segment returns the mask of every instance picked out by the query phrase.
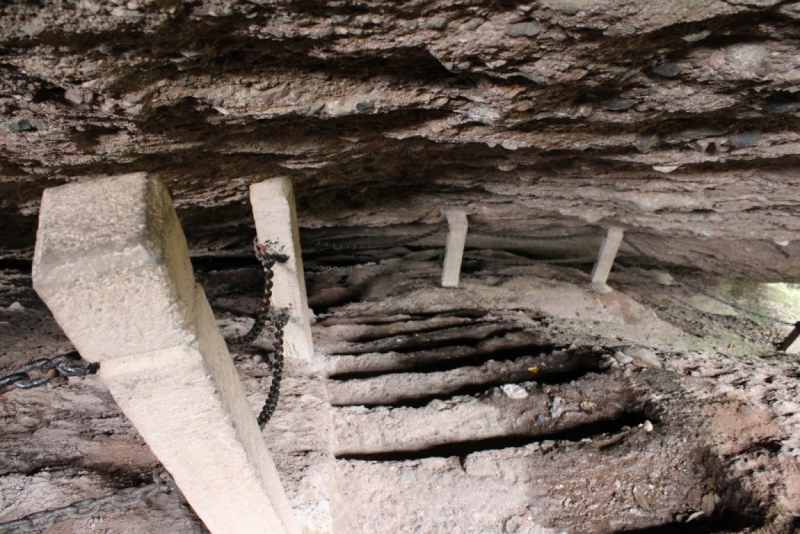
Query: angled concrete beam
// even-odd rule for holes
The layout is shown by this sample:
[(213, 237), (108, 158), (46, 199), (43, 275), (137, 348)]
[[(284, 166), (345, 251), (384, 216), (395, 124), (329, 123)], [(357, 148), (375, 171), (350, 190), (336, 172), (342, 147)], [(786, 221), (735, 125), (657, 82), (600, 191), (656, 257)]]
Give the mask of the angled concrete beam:
[(468, 222), (466, 212), (459, 210), (443, 210), (443, 213), (447, 219), (449, 228), (446, 246), (441, 285), (444, 287), (457, 287), (459, 282), (461, 266), (462, 262), (468, 228)]
[(793, 329), (787, 337), (778, 347), (778, 351), (783, 351), (789, 354), (795, 354), (800, 353), (800, 322), (796, 322)]
[(194, 282), (186, 241), (166, 188), (161, 182), (142, 173), (69, 184), (45, 190), (42, 200), (33, 267), (34, 288), (53, 313), (56, 320), (85, 359), (101, 363), (100, 376), (121, 408), (172, 476), (191, 505), (213, 534), (296, 534), (300, 532), (270, 456), (227, 349), (201, 287)]
[(623, 238), (624, 233), (623, 229), (614, 227), (609, 227), (600, 248), (597, 260), (591, 275), (591, 282), (594, 284), (606, 284), (609, 275), (619, 248)]
[(288, 178), (280, 177), (266, 180), (250, 186), (250, 198), (256, 226), (258, 240), (262, 243), (269, 242), (279, 251), (289, 256), (288, 262), (274, 265), (273, 292), (272, 302), (276, 308), (290, 307), (292, 312), (289, 322), (284, 329), (285, 353), (287, 357), (309, 361), (313, 361), (313, 348), (301, 250), (292, 183)]

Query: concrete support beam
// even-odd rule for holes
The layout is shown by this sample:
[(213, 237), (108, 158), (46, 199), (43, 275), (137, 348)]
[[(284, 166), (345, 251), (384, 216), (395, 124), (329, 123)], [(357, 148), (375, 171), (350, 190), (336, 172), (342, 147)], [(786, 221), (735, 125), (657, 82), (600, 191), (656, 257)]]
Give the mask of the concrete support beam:
[(783, 351), (789, 354), (795, 354), (800, 353), (800, 322), (797, 322), (794, 327), (792, 331), (783, 342), (779, 345), (778, 350)]
[(42, 200), (33, 267), (34, 288), (53, 313), (56, 320), (85, 359), (101, 363), (100, 375), (112, 395), (172, 476), (191, 505), (213, 534), (299, 534), (300, 529), (291, 509), (245, 393), (201, 287), (194, 282), (186, 241), (166, 188), (161, 182), (142, 173), (69, 184), (45, 190)]
[(625, 232), (620, 228), (612, 227), (607, 229), (607, 233), (601, 245), (597, 260), (591, 275), (591, 282), (594, 284), (606, 284), (609, 275)]
[(466, 212), (459, 210), (442, 210), (448, 222), (449, 229), (446, 246), (442, 277), (442, 287), (457, 287), (459, 282), (460, 272), (463, 256), (468, 228), (468, 222)]
[(258, 240), (262, 243), (270, 242), (276, 250), (289, 256), (288, 262), (276, 264), (274, 268), (273, 304), (276, 308), (290, 307), (292, 312), (289, 322), (284, 329), (285, 351), (286, 357), (312, 361), (314, 356), (302, 257), (292, 184), (289, 178), (281, 177), (266, 180), (250, 186), (250, 198), (256, 226)]

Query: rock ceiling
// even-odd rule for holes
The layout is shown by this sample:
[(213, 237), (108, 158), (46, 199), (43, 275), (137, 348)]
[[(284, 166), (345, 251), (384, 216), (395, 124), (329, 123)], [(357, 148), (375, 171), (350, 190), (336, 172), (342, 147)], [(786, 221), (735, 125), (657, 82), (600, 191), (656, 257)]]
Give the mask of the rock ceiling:
[(1, 6), (0, 257), (23, 260), (31, 255), (41, 190), (68, 181), (135, 171), (148, 171), (168, 183), (195, 254), (238, 254), (246, 251), (253, 232), (247, 197), (249, 184), (271, 176), (290, 176), (295, 183), (300, 221), (308, 237), (362, 235), (367, 227), (392, 226), (390, 233), (414, 233), (442, 220), (441, 206), (464, 205), (473, 226), (496, 231), (550, 232), (611, 223), (625, 227), (646, 251), (674, 264), (698, 266), (716, 274), (795, 282), (800, 276), (798, 157), (800, 153), (800, 3), (765, 0), (541, 0), (537, 2), (422, 0), (402, 2), (357, 1), (322, 2), (131, 0), (65, 2), (44, 0)]

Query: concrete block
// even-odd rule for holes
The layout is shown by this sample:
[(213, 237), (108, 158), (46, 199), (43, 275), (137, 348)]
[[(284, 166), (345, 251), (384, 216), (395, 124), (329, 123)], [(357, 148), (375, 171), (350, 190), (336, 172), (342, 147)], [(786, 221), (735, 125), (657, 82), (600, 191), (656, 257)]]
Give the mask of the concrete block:
[(65, 185), (45, 190), (42, 199), (33, 264), (33, 286), (54, 314), (56, 320), (85, 359), (98, 362), (113, 358), (162, 349), (194, 341), (193, 307), (194, 279), (185, 238), (166, 189), (160, 181), (147, 178), (145, 174), (141, 173)]
[(592, 271), (591, 280), (592, 284), (600, 284), (605, 285), (624, 235), (624, 229), (613, 227), (607, 229), (607, 233), (603, 240), (598, 254), (598, 258)]
[(800, 322), (796, 322), (793, 329), (787, 337), (778, 347), (778, 351), (783, 351), (789, 354), (795, 354), (800, 353)]
[(191, 505), (213, 534), (300, 533), (257, 424), (255, 411), (249, 406), (234, 366), (202, 289), (194, 283), (186, 242), (167, 191), (160, 182), (141, 173), (66, 185), (44, 191), (34, 259), (34, 286), (74, 345), (87, 360), (101, 362), (100, 375), (115, 399), (174, 478)]
[(463, 256), (468, 228), (468, 222), (466, 212), (459, 210), (442, 210), (447, 219), (449, 228), (446, 246), (445, 257), (443, 266), (442, 283), (442, 287), (457, 287), (460, 276), (460, 272)]
[(294, 358), (311, 362), (314, 355), (300, 241), (295, 206), (295, 202), (291, 180), (284, 177), (277, 177), (250, 186), (250, 198), (256, 226), (258, 240), (262, 243), (269, 242), (280, 252), (290, 257), (286, 263), (277, 263), (274, 268), (273, 305), (278, 308), (291, 307), (292, 313), (289, 322), (284, 329), (285, 353), (287, 358)]

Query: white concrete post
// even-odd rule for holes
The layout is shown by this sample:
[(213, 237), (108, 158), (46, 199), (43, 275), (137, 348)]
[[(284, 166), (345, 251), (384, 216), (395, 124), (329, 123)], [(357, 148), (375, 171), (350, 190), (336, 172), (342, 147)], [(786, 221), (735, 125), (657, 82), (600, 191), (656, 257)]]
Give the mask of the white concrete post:
[(300, 533), (299, 528), (257, 424), (255, 410), (249, 405), (235, 368), (201, 287), (194, 282), (187, 244), (167, 190), (159, 180), (140, 173), (70, 184), (45, 190), (41, 205), (33, 267), (33, 286), (84, 359), (102, 364), (98, 373), (123, 411), (170, 473), (190, 504), (213, 534), (235, 534)]
[(614, 227), (607, 228), (607, 233), (603, 240), (591, 277), (591, 283), (605, 285), (609, 275), (619, 248), (623, 238), (624, 233), (623, 229)]
[(796, 322), (792, 331), (787, 337), (778, 347), (778, 351), (783, 351), (789, 354), (795, 354), (800, 353), (800, 322)]
[(443, 267), (442, 279), (441, 283), (443, 287), (457, 287), (459, 282), (460, 272), (463, 256), (468, 228), (468, 221), (466, 212), (459, 210), (442, 210), (447, 219), (449, 228)]
[(274, 275), (274, 283), (272, 301), (275, 308), (290, 307), (292, 312), (289, 322), (284, 329), (285, 352), (287, 357), (311, 361), (314, 355), (302, 257), (292, 184), (289, 178), (281, 177), (266, 180), (250, 186), (250, 198), (255, 221), (258, 239), (261, 243), (270, 242), (276, 249), (290, 257), (286, 263), (276, 263), (273, 269)]

